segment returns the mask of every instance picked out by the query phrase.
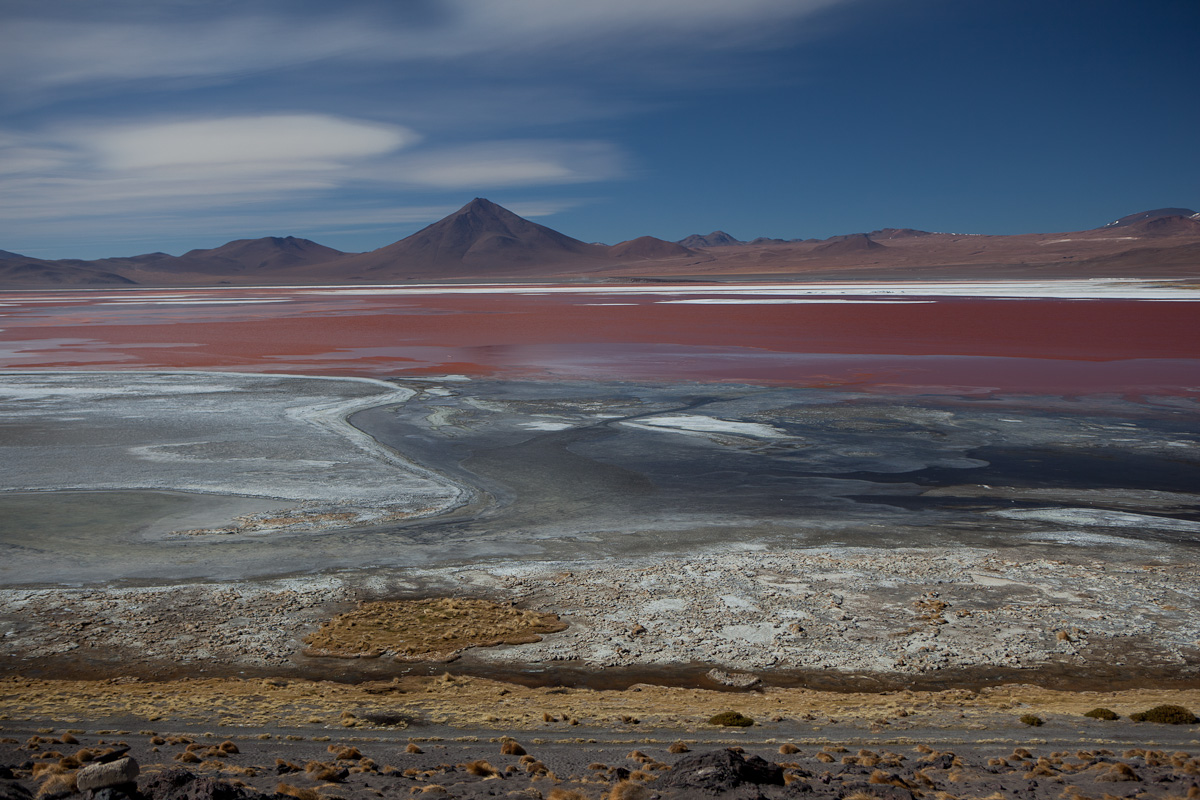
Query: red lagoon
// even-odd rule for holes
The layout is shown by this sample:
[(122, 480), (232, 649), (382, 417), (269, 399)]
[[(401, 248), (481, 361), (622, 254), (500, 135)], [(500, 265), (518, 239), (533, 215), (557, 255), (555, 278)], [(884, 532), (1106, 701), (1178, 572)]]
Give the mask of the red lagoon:
[(457, 374), (493, 377), (716, 381), (840, 387), (874, 391), (1189, 394), (1200, 392), (1200, 302), (1133, 299), (1069, 299), (922, 295), (911, 292), (900, 297), (843, 293), (835, 297), (780, 293), (767, 296), (723, 287), (648, 291), (640, 287), (432, 287), (383, 289), (301, 288), (22, 292), (0, 293), (0, 367), (11, 369), (185, 369), (390, 377)]

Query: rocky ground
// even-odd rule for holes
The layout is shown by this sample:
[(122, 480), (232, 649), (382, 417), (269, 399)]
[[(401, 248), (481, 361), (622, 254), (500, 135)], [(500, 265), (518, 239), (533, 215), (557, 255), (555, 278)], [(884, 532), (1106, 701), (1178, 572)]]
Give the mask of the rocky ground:
[[(301, 657), (304, 636), (355, 601), (391, 596), (471, 595), (560, 615), (569, 627), (534, 644), (470, 650), (459, 666), (518, 670), (525, 665), (642, 668), (690, 664), (764, 673), (813, 672), (890, 677), (933, 675), (943, 670), (1030, 671), (1053, 665), (1084, 675), (1155, 673), (1194, 678), (1200, 665), (1200, 620), (1193, 613), (1200, 590), (1200, 571), (1195, 564), (1070, 562), (1041, 558), (1019, 560), (1023, 553), (964, 548), (952, 553), (916, 548), (885, 552), (862, 547), (827, 550), (716, 551), (696, 556), (605, 562), (499, 564), (416, 573), (394, 572), (164, 587), (0, 590), (0, 663), (10, 675), (36, 667), (61, 671), (76, 663), (90, 673), (150, 675), (176, 667), (205, 667), (212, 673), (313, 674), (321, 660)], [(397, 672), (384, 656), (376, 670)]]
[(712, 661), (738, 670), (807, 669), (864, 673), (925, 673), (949, 667), (1030, 668), (1053, 661), (1085, 667), (1101, 659), (1119, 667), (1127, 656), (1113, 660), (1111, 645), (1141, 646), (1133, 661), (1177, 667), (1181, 674), (1200, 667), (1200, 621), (1194, 616), (1200, 573), (1196, 565), (1073, 563), (1042, 558), (1020, 561), (1018, 553), (964, 549), (952, 552), (916, 549), (887, 552), (847, 548), (817, 551), (723, 553), (697, 558), (667, 558), (631, 565), (590, 564), (555, 575), (542, 566), (499, 571), (501, 586), (537, 607), (559, 610), (573, 626), (539, 644), (480, 657), (533, 659), (538, 661), (577, 660), (595, 666)]
[(413, 729), (367, 736), (358, 731), (321, 735), (269, 732), (251, 734), (171, 731), (157, 727), (143, 730), (12, 729), (0, 744), (0, 795), (8, 800), (49, 799), (84, 795), (94, 800), (248, 800), (270, 796), (306, 800), (421, 796), (544, 798), (548, 800), (634, 800), (638, 798), (763, 798), (812, 797), (900, 800), (915, 798), (1192, 798), (1200, 796), (1200, 760), (1195, 727), (1158, 726), (1159, 744), (1134, 746), (1110, 736), (1070, 744), (1029, 734), (947, 742), (900, 737), (888, 739), (772, 738), (742, 728), (720, 735), (679, 732), (679, 737), (612, 735), (570, 739), (559, 736), (429, 736)]

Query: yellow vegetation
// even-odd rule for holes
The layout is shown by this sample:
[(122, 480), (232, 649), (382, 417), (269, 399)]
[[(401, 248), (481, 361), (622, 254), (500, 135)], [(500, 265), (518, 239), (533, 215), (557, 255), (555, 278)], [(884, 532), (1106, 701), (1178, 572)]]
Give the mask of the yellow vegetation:
[(354, 610), (340, 615), (322, 625), (319, 630), (305, 637), (306, 655), (320, 657), (355, 658), (371, 658), (389, 654), (402, 661), (450, 660), (466, 648), (533, 643), (541, 640), (540, 634), (560, 631), (568, 627), (556, 615), (519, 609), (485, 600), (462, 598), (436, 598), (423, 600), (362, 602)]

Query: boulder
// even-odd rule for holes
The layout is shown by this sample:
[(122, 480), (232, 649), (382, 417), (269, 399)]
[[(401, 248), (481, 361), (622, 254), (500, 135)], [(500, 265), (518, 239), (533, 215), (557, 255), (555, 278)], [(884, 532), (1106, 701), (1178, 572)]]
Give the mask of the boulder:
[(186, 769), (174, 768), (155, 775), (139, 784), (139, 789), (147, 800), (253, 800), (264, 797), (261, 793), (240, 787), (226, 781), (219, 780), (206, 776), (197, 776)]
[(756, 688), (762, 684), (761, 678), (750, 673), (727, 672), (714, 668), (705, 673), (707, 677), (714, 682), (731, 687), (745, 689)]
[(745, 757), (740, 753), (728, 749), (690, 755), (681, 759), (656, 782), (656, 786), (697, 790), (715, 794), (729, 791), (745, 784), (782, 786), (784, 782), (783, 769), (757, 756)]
[(94, 791), (110, 787), (133, 783), (136, 779), (140, 771), (139, 766), (135, 759), (129, 756), (125, 756), (109, 762), (91, 763), (81, 768), (76, 775), (76, 787), (81, 792), (90, 790)]

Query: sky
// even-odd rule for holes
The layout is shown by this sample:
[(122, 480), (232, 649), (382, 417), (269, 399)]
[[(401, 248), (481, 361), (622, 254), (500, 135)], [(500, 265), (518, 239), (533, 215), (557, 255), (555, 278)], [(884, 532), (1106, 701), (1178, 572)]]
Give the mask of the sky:
[(43, 258), (95, 258), (218, 246), (232, 239), (295, 235), (346, 251), (372, 250), (403, 238), (480, 195), (580, 240), (613, 243), (645, 234), (671, 240), (720, 228), (738, 237), (819, 238), (886, 227), (996, 234), (1082, 230), (1143, 209), (1176, 206), (1200, 209), (1200, 2), (1182, 0), (408, 0), (0, 0), (0, 249)]

